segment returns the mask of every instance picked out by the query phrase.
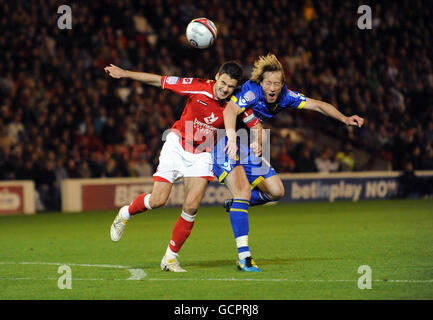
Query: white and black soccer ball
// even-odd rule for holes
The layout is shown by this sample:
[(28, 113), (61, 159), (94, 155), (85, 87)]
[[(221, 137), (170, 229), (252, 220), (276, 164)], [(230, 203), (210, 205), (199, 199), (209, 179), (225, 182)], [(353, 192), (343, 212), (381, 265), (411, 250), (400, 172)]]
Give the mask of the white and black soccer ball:
[(217, 37), (217, 29), (214, 23), (210, 20), (206, 18), (202, 17), (203, 18), (197, 18), (192, 20), (188, 25), (186, 29), (186, 37), (190, 44), (195, 47), (200, 49), (204, 49), (210, 47), (215, 41)]

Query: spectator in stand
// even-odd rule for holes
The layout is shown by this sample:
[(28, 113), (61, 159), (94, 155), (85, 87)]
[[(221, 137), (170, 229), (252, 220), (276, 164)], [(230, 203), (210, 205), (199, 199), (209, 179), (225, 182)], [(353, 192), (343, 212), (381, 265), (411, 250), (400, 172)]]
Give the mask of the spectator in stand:
[(422, 158), (421, 163), (421, 169), (424, 170), (433, 170), (433, 148), (429, 148), (426, 153)]
[(60, 210), (60, 196), (59, 191), (56, 184), (56, 176), (54, 167), (54, 163), (51, 159), (50, 161), (48, 161), (36, 171), (35, 178), (35, 187), (39, 194), (41, 200), (47, 210)]
[(333, 149), (330, 147), (326, 147), (323, 151), (318, 158), (315, 159), (315, 164), (318, 170), (318, 172), (322, 173), (326, 173), (335, 172), (339, 171), (339, 162), (335, 159), (335, 155)]
[(296, 161), (295, 167), (295, 171), (298, 172), (317, 172), (318, 170), (311, 151), (307, 146), (303, 146), (300, 151), (300, 154)]
[(120, 173), (116, 160), (112, 158), (110, 158), (109, 160), (108, 158), (107, 164), (105, 168), (105, 170), (103, 174), (104, 177), (117, 177), (121, 176)]
[(144, 153), (142, 153), (139, 157), (138, 161), (135, 163), (134, 164), (134, 169), (139, 177), (149, 177), (153, 175), (153, 169), (150, 163), (149, 163), (147, 155)]
[(65, 161), (61, 158), (57, 158), (55, 161), (55, 167), (54, 169), (56, 177), (56, 184), (60, 189), (61, 185), (61, 181), (68, 178), (68, 174), (64, 166)]
[[(295, 130), (308, 127), (314, 122), (315, 134), (327, 134), (343, 143), (392, 162), (392, 170), (403, 170), (405, 161), (413, 161), (413, 165), (428, 168), (430, 150), (426, 146), (433, 141), (433, 43), (431, 39), (433, 7), (419, 0), (387, 3), (387, 10), (379, 10), (380, 4), (371, 4), (375, 14), (373, 30), (366, 32), (355, 32), (349, 18), (357, 9), (357, 2), (348, 2), (343, 6), (336, 0), (310, 1), (306, 2), (286, 1), (257, 1), (255, 11), (250, 1), (233, 0), (235, 10), (227, 11), (211, 2), (193, 0), (176, 7), (174, 0), (156, 1), (129, 1), (127, 5), (107, 0), (80, 3), (81, 10), (74, 13), (74, 19), (84, 22), (75, 25), (67, 38), (45, 18), (58, 9), (51, 1), (0, 1), (0, 148), (0, 174), (0, 180), (30, 177), (35, 163), (45, 163), (50, 149), (68, 165), (70, 159), (83, 161), (88, 160), (92, 177), (101, 177), (107, 164), (100, 156), (110, 145), (123, 144), (127, 147), (127, 161), (117, 161), (121, 175), (128, 175), (128, 160), (137, 160), (142, 152), (152, 155), (153, 163), (162, 145), (159, 137), (182, 112), (175, 107), (182, 104), (176, 95), (158, 91), (127, 80), (121, 82), (119, 88), (112, 87), (102, 70), (108, 60), (132, 69), (147, 70), (159, 74), (164, 70), (187, 76), (193, 69), (207, 79), (222, 61), (236, 59), (249, 70), (255, 58), (268, 52), (278, 54), (286, 68), (287, 85), (337, 106), (345, 113), (356, 113), (367, 118), (367, 124), (360, 135), (349, 128), (336, 128), (331, 120), (314, 121), (315, 113), (291, 112), (287, 119), (270, 122), (274, 134), (280, 128), (289, 127)], [(211, 12), (219, 30), (217, 43), (206, 51), (198, 51), (180, 41), (185, 23), (201, 12)], [(136, 141), (132, 144), (135, 133), (122, 129), (123, 119), (137, 125)], [(276, 168), (282, 142), (273, 145), (271, 160)], [(20, 144), (23, 150), (16, 165), (8, 159), (13, 156), (15, 147)], [(275, 12), (287, 12), (276, 19), (262, 20)], [(300, 158), (300, 151), (296, 149), (288, 154), (294, 159)], [(141, 142), (138, 134), (142, 134), (145, 148), (136, 148)], [(291, 170), (292, 166), (284, 164), (278, 171)], [(89, 123), (94, 125), (93, 135)], [(308, 170), (297, 166), (296, 170)]]
[(295, 169), (295, 161), (291, 158), (287, 144), (283, 144), (280, 150), (280, 152), (278, 158), (277, 167), (283, 172), (293, 172)]
[(336, 157), (340, 164), (340, 170), (343, 171), (354, 171), (355, 167), (355, 157), (353, 153), (353, 148), (351, 144), (350, 143), (346, 143), (343, 148), (343, 150), (337, 153)]
[(79, 166), (78, 171), (80, 178), (91, 178), (92, 176), (92, 174), (89, 165), (87, 161), (82, 161)]
[(70, 158), (67, 162), (67, 166), (66, 169), (68, 178), (81, 178), (80, 174), (77, 167), (76, 162), (74, 159)]

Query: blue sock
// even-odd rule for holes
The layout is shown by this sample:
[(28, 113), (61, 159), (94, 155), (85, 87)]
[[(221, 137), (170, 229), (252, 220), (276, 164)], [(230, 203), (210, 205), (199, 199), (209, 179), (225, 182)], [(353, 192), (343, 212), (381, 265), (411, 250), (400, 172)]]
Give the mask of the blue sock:
[(253, 188), (251, 191), (251, 198), (250, 205), (254, 206), (255, 205), (265, 204), (265, 203), (274, 201), (264, 192), (261, 191), (257, 188)]
[(248, 215), (249, 201), (242, 199), (234, 199), (229, 214), (232, 227), (238, 250), (238, 255), (240, 260), (244, 259), (249, 256), (251, 256), (248, 244), (248, 240), (249, 224)]

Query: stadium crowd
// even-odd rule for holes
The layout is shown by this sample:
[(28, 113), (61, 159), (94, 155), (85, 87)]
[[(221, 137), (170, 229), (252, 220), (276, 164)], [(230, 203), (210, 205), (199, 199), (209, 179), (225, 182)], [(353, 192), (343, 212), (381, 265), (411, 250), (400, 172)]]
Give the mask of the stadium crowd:
[[(69, 1), (72, 8), (72, 29), (58, 29), (58, 4), (56, 0), (0, 0), (0, 180), (33, 179), (46, 208), (55, 208), (59, 206), (58, 187), (63, 178), (151, 176), (156, 167), (162, 134), (180, 116), (185, 102), (182, 97), (128, 80), (113, 81), (105, 75), (103, 68), (110, 63), (129, 69), (154, 73), (212, 78), (218, 65), (227, 60), (238, 60), (249, 73), (256, 58), (269, 52), (276, 54), (285, 67), (288, 87), (309, 97), (330, 102), (346, 114), (358, 114), (368, 120), (362, 129), (346, 128), (334, 120), (313, 112), (288, 111), (266, 126), (272, 126), (271, 143), (271, 161), (278, 172), (299, 172), (368, 170), (375, 158), (380, 157), (392, 163), (392, 170), (402, 170), (409, 161), (415, 170), (433, 168), (433, 37), (432, 6), (420, 1), (396, 1), (379, 4), (371, 3), (373, 22), (371, 31), (357, 28), (359, 2), (353, 1), (322, 0), (318, 1), (259, 0), (253, 1), (230, 1), (230, 7), (218, 0), (195, 1), (181, 0)], [(218, 27), (218, 39), (212, 48), (205, 50), (195, 49), (188, 45), (184, 36), (185, 28), (190, 19), (202, 16), (212, 19)], [(310, 127), (316, 135), (324, 133), (338, 139), (341, 145), (331, 146), (314, 145), (312, 137), (294, 142), (284, 129)], [(371, 154), (371, 161), (359, 168), (353, 154), (353, 147)]]

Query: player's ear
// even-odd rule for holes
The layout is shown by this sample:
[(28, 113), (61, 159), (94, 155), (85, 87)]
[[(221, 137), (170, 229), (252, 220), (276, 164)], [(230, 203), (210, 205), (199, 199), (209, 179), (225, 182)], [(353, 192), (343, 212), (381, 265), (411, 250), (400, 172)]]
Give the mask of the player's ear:
[(220, 75), (218, 72), (215, 76), (215, 80), (217, 80), (218, 82), (218, 80), (220, 76)]

